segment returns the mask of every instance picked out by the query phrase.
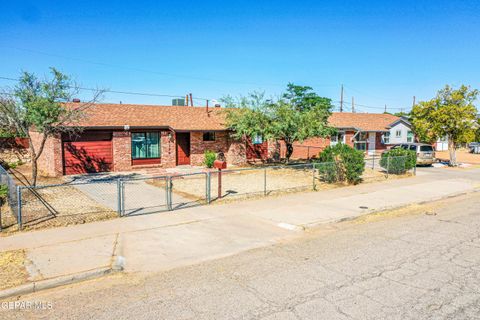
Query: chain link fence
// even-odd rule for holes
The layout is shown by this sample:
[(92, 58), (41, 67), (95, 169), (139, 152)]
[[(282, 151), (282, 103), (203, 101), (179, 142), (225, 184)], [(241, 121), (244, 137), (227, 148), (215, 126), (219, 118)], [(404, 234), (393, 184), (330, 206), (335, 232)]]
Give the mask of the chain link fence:
[(118, 209), (117, 188), (117, 181), (90, 181), (86, 182), (53, 185), (35, 186), (22, 186), (18, 187), (18, 195), (17, 220), (20, 228), (25, 227), (31, 228), (70, 225), (108, 219), (117, 216)]
[(165, 176), (160, 176), (156, 177), (135, 178), (124, 180), (120, 178), (119, 183), (118, 194), (116, 198), (118, 202), (118, 211), (120, 216), (128, 216), (155, 213), (170, 210), (168, 184), (169, 177)]
[[(244, 168), (149, 177), (113, 177), (102, 179), (91, 178), (88, 176), (84, 179), (63, 184), (36, 186), (16, 186), (15, 181), (5, 169), (0, 166), (0, 183), (8, 186), (8, 202), (15, 219), (12, 223), (22, 227), (33, 228), (76, 224), (107, 219), (119, 216), (128, 216), (169, 211), (216, 202), (226, 202), (237, 199), (266, 196), (308, 190), (318, 190), (331, 188), (331, 184), (344, 184), (346, 165), (333, 162), (329, 163), (310, 162), (310, 163), (275, 166), (262, 166), (251, 168)], [(415, 165), (406, 157), (380, 157), (372, 156), (365, 158), (365, 169), (362, 176), (362, 180), (376, 179), (381, 180), (394, 176), (415, 175)]]
[(0, 231), (5, 227), (9, 227), (17, 223), (14, 213), (17, 209), (17, 185), (12, 177), (5, 168), (0, 165), (0, 186), (6, 186), (6, 198), (7, 206), (4, 206), (3, 201), (0, 196)]

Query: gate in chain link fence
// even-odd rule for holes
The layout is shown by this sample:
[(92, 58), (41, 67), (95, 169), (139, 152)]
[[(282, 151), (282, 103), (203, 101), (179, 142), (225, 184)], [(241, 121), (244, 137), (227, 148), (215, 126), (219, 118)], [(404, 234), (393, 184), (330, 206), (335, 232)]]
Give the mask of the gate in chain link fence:
[[(333, 163), (312, 163), (250, 168), (243, 168), (165, 176), (120, 178), (100, 180), (91, 180), (54, 185), (32, 186), (15, 186), (14, 181), (6, 171), (0, 169), (0, 180), (12, 186), (9, 190), (9, 197), (10, 204), (15, 211), (19, 227), (56, 226), (82, 223), (106, 219), (118, 216), (128, 216), (170, 211), (195, 206), (238, 199), (279, 194), (307, 190), (316, 190), (328, 188), (328, 184), (339, 182), (340, 177), (345, 177), (345, 166)], [(415, 167), (410, 167), (406, 157), (377, 158), (373, 157), (365, 159), (365, 170), (362, 178), (366, 180), (373, 171), (373, 177), (387, 178), (392, 175), (415, 174)]]
[(7, 170), (0, 165), (0, 186), (5, 186), (7, 195), (6, 194), (6, 198), (10, 211), (7, 216), (7, 212), (2, 212), (2, 207), (3, 205), (1, 197), (0, 199), (0, 231), (3, 227), (7, 227), (18, 222), (11, 213), (16, 212), (17, 208), (17, 186), (13, 178), (7, 171)]

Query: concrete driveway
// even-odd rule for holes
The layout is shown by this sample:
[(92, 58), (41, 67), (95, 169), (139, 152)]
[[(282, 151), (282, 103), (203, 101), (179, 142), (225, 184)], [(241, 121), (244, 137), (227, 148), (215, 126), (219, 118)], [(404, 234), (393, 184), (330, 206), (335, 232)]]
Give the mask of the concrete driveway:
[[(127, 173), (123, 174), (105, 173), (106, 174), (85, 175), (81, 175), (70, 178), (73, 186), (100, 204), (113, 210), (118, 210), (118, 179), (124, 179), (124, 214), (128, 216), (162, 212), (168, 210), (167, 206), (166, 193), (164, 188), (155, 186), (148, 183), (156, 178), (149, 177), (141, 173)], [(172, 198), (172, 205), (174, 209), (194, 206), (199, 204), (198, 203), (176, 194)]]

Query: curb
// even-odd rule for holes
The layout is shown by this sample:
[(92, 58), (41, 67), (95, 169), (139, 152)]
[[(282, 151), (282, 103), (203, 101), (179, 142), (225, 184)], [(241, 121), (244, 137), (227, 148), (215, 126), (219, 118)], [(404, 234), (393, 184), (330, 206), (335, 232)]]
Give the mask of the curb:
[(438, 197), (428, 200), (413, 202), (408, 204), (388, 207), (380, 208), (366, 212), (363, 214), (350, 216), (337, 219), (334, 218), (326, 221), (316, 222), (309, 223), (304, 225), (298, 225), (299, 228), (303, 228), (305, 230), (309, 230), (313, 229), (322, 225), (330, 224), (334, 224), (348, 221), (352, 221), (358, 218), (368, 215), (373, 214), (384, 211), (395, 210), (407, 207), (411, 205), (422, 205), (427, 203), (445, 200), (457, 197), (464, 195), (472, 194), (480, 192), (480, 188), (473, 188), (473, 189), (466, 191), (459, 192), (448, 195)]
[(59, 286), (71, 284), (104, 276), (115, 271), (110, 267), (106, 267), (104, 268), (96, 269), (74, 274), (43, 280), (36, 281), (23, 285), (3, 290), (0, 291), (0, 299), (32, 293), (47, 289), (54, 288)]

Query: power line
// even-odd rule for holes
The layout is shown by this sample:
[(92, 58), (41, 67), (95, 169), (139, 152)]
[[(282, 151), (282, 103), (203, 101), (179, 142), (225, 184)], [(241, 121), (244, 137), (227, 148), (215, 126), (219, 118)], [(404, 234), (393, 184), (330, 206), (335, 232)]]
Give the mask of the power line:
[[(186, 75), (174, 74), (162, 72), (146, 69), (121, 65), (117, 65), (108, 63), (89, 60), (81, 58), (71, 57), (66, 56), (57, 54), (17, 47), (7, 46), (0, 46), (0, 47), (22, 51), (48, 56), (55, 57), (68, 60), (78, 61), (84, 63), (114, 68), (124, 69), (139, 72), (160, 75), (171, 77), (175, 77), (196, 80), (225, 83), (241, 84), (245, 85), (264, 86), (285, 87), (285, 84), (261, 84), (252, 82), (248, 82), (232, 80), (216, 78), (201, 77)], [(338, 85), (328, 84), (315, 84), (315, 86), (320, 87), (332, 87)]]
[[(185, 95), (177, 95), (161, 94), (153, 93), (137, 92), (127, 91), (111, 90), (107, 89), (103, 90), (96, 88), (80, 87), (72, 86), (68, 86), (69, 88), (87, 91), (94, 91), (92, 92), (101, 91), (107, 93), (111, 93), (129, 95), (150, 96), (154, 97), (158, 97), (181, 98), (185, 98)], [(17, 79), (8, 77), (0, 76), (0, 79), (19, 82), (20, 80), (21, 79)], [(203, 101), (210, 100), (214, 100), (212, 99), (203, 98), (199, 97), (197, 97), (193, 99), (195, 100), (199, 100)]]

